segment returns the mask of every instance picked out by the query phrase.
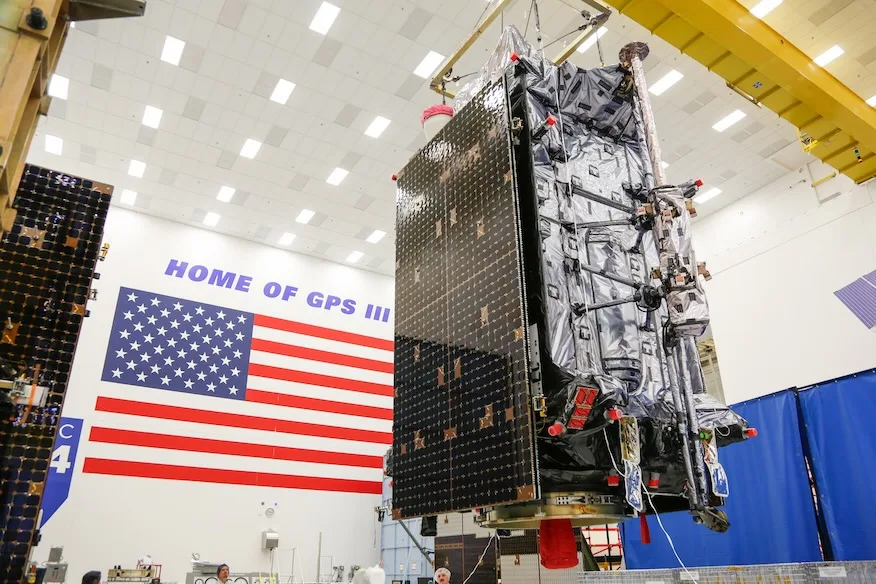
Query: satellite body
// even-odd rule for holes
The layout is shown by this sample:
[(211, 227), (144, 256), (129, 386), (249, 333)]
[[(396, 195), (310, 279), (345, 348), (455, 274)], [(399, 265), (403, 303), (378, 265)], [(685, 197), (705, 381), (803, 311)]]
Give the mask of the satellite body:
[(726, 480), (717, 458), (717, 447), (747, 438), (747, 422), (705, 392), (695, 341), (708, 324), (708, 309), (690, 236), (691, 199), (701, 182), (675, 186), (656, 181), (643, 107), (630, 64), (584, 70), (566, 62), (559, 67), (543, 62), (511, 26), (481, 76), (458, 94), (454, 118), (398, 173), (394, 438), (390, 470), (394, 480), (394, 516), (403, 518), (474, 509), (485, 526), (535, 528), (545, 519), (562, 518), (578, 525), (612, 522), (639, 512), (688, 508), (713, 529), (726, 529), (726, 517), (716, 509), (726, 495)]

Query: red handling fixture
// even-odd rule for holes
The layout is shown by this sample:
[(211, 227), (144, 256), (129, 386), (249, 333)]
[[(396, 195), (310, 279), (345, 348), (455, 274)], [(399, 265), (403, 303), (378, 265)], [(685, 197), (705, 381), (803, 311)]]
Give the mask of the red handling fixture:
[(570, 519), (552, 519), (541, 521), (539, 531), (539, 553), (542, 566), (548, 569), (567, 569), (577, 567), (579, 562), (575, 533)]

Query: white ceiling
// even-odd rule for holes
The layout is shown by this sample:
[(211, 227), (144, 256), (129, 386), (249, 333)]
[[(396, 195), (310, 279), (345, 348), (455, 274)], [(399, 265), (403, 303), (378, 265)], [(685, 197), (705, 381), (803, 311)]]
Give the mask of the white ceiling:
[[(413, 71), (430, 49), (449, 56), (479, 20), (487, 3), (469, 0), (330, 0), (342, 10), (326, 36), (308, 29), (323, 0), (148, 0), (146, 17), (81, 23), (70, 33), (56, 73), (70, 79), (67, 100), (54, 98), (48, 117), (41, 122), (28, 158), (33, 163), (115, 185), (114, 204), (121, 206), (122, 189), (138, 192), (134, 210), (201, 227), (206, 212), (220, 214), (217, 231), (275, 246), (286, 231), (297, 236), (288, 249), (343, 263), (353, 250), (365, 254), (357, 266), (390, 275), (394, 268), (394, 184), (389, 178), (426, 142), (419, 124), (420, 111), (439, 99)], [(726, 88), (722, 80), (622, 15), (613, 14), (599, 45), (607, 63), (615, 63), (618, 49), (631, 40), (647, 40), (652, 48), (645, 65), (652, 83), (674, 68), (686, 76), (653, 102), (670, 181), (701, 177), (724, 193), (699, 208), (705, 215), (755, 190), (805, 162), (793, 128), (769, 111), (757, 108)], [(847, 43), (846, 54), (827, 68), (866, 98), (876, 91), (876, 4), (869, 0), (788, 0), (764, 19), (813, 56), (837, 42)], [(578, 0), (538, 0), (545, 44), (561, 37), (583, 22), (573, 8), (584, 8)], [(454, 75), (476, 71), (493, 49), (500, 29), (497, 21), (455, 69)], [(167, 34), (187, 42), (179, 67), (160, 60)], [(280, 77), (297, 84), (285, 106), (268, 99)], [(503, 19), (524, 29), (530, 1), (518, 0)], [(719, 135), (710, 126), (737, 108), (748, 117)], [(392, 121), (380, 138), (366, 137), (363, 132), (378, 114)], [(157, 130), (140, 124), (147, 105), (164, 110)], [(583, 67), (599, 66), (597, 46), (571, 60)], [(265, 143), (253, 160), (238, 155), (247, 138)], [(62, 155), (45, 152), (46, 134), (63, 139)], [(351, 171), (338, 187), (325, 180), (337, 166)], [(132, 159), (147, 164), (142, 179), (127, 174)], [(215, 199), (222, 185), (237, 189), (229, 204)], [(294, 222), (302, 208), (317, 212), (308, 225)], [(377, 228), (390, 234), (377, 244), (364, 241)], [(545, 51), (551, 57), (564, 41), (558, 41)], [(532, 17), (527, 38), (536, 42)]]

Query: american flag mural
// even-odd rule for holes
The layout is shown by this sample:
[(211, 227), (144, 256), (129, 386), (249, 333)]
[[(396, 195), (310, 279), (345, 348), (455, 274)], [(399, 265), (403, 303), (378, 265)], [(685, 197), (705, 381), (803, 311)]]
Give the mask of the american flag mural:
[(120, 289), (101, 377), (104, 382), (98, 394), (83, 472), (106, 475), (372, 494), (381, 493), (382, 456), (392, 443), (393, 341), (129, 288)]

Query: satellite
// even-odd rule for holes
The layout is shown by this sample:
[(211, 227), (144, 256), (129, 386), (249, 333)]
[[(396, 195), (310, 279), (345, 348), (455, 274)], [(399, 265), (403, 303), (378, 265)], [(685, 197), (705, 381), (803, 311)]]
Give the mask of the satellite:
[(718, 460), (718, 448), (757, 435), (747, 422), (706, 392), (695, 342), (710, 322), (702, 280), (709, 272), (696, 259), (690, 236), (693, 197), (703, 183), (666, 184), (641, 64), (649, 49), (642, 42), (625, 46), (618, 65), (589, 69), (546, 61), (511, 27), (505, 27), (496, 52), (480, 75), (457, 94), (453, 118), (397, 174), (397, 211), (394, 439), (387, 471), (393, 478), (393, 516), (406, 519), (474, 509), (478, 523), (493, 528), (550, 530), (616, 522), (643, 513), (689, 509), (695, 521), (722, 532), (730, 523), (720, 507), (729, 493), (729, 481)]

